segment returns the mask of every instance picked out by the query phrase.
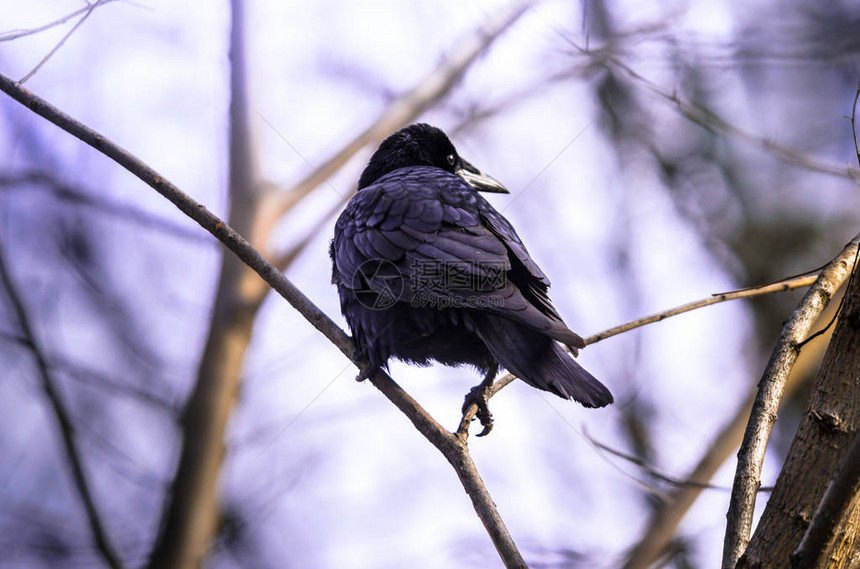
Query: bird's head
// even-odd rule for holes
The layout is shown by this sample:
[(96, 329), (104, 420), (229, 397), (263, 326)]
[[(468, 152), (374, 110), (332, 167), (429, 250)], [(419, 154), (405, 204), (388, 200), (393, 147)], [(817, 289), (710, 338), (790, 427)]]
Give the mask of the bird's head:
[(510, 193), (501, 183), (479, 170), (460, 156), (446, 134), (438, 128), (422, 123), (417, 123), (404, 128), (385, 139), (374, 153), (359, 180), (358, 189), (360, 190), (370, 185), (382, 176), (397, 169), (412, 166), (426, 166), (437, 167), (459, 176), (478, 191), (501, 193)]

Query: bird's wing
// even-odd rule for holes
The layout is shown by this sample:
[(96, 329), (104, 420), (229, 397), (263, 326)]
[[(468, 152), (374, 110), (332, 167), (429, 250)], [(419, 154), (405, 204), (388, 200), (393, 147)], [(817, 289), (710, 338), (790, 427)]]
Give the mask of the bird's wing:
[(334, 279), (341, 285), (356, 291), (370, 289), (379, 293), (393, 291), (400, 302), (429, 303), (429, 307), (456, 306), (480, 312), (489, 312), (521, 323), (575, 348), (584, 346), (580, 337), (568, 329), (552, 306), (547, 295), (549, 281), (529, 255), (510, 223), (460, 178), (437, 168), (415, 167), (401, 169), (384, 176), (357, 194), (338, 220), (332, 250), (335, 266)]
[(419, 272), (434, 263), (440, 267), (454, 265), (467, 271), (479, 271), (488, 267), (499, 267), (507, 272), (511, 266), (504, 246), (497, 237), (482, 227), (475, 193), (461, 178), (437, 168), (413, 167), (398, 170), (381, 178), (375, 183), (357, 193), (338, 220), (332, 249), (335, 265), (335, 278), (341, 283), (349, 285), (360, 266), (370, 260), (381, 260), (396, 266), (405, 277), (420, 277)]
[(561, 321), (561, 318), (549, 299), (548, 290), (551, 282), (532, 258), (509, 221), (479, 195), (483, 225), (499, 239), (508, 250), (512, 265), (508, 278), (513, 282), (528, 301), (550, 319)]

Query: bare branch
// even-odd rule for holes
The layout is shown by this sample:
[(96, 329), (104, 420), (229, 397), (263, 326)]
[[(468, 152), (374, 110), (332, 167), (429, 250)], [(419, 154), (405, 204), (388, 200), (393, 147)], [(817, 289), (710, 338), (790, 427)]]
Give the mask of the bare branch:
[[(158, 173), (127, 151), (90, 128), (60, 111), (0, 73), (0, 89), (29, 109), (109, 157), (158, 192), (214, 236), (253, 270), (345, 355), (361, 369), (368, 369), (369, 363), (358, 356), (353, 341), (324, 313), (241, 236), (223, 221), (182, 192)], [(476, 469), (465, 443), (438, 424), (427, 412), (384, 372), (380, 370), (370, 376), (371, 383), (408, 417), (418, 431), (441, 452), (456, 471), (506, 567), (521, 568), (527, 567), (502, 520), (494, 503)]]
[[(265, 290), (265, 285), (234, 255), (225, 255), (222, 260), (205, 343), (198, 367), (195, 382), (186, 402), (181, 421), (181, 450), (168, 498), (163, 509), (159, 531), (147, 566), (154, 569), (174, 569), (199, 567), (215, 539), (219, 520), (218, 478), (225, 454), (224, 437), (228, 422), (239, 400), (242, 366), (251, 337), (254, 310), (247, 308), (245, 283), (251, 282)], [(253, 235), (253, 221), (260, 195), (259, 170), (251, 118), (246, 37), (245, 0), (230, 0), (229, 73), (230, 94), (229, 115), (228, 220), (243, 235)]]
[(722, 565), (723, 569), (734, 569), (747, 547), (751, 531), (756, 492), (760, 484), (760, 474), (770, 432), (776, 419), (776, 414), (787, 378), (799, 354), (799, 346), (809, 334), (814, 324), (834, 293), (851, 273), (860, 238), (859, 233), (845, 247), (821, 272), (785, 325), (758, 386), (758, 391), (738, 456), (738, 462), (728, 514)]
[(101, 197), (96, 197), (87, 191), (82, 191), (62, 181), (49, 172), (41, 170), (29, 170), (17, 173), (0, 173), (0, 188), (10, 188), (32, 185), (34, 190), (46, 192), (60, 201), (88, 208), (110, 215), (120, 217), (126, 222), (153, 229), (185, 240), (209, 244), (216, 244), (209, 235), (202, 234), (190, 225), (186, 227), (141, 209), (109, 201)]
[(754, 297), (779, 292), (783, 292), (808, 286), (815, 282), (817, 275), (805, 275), (776, 283), (724, 293), (715, 294), (710, 297), (689, 303), (652, 315), (635, 320), (609, 329), (589, 337), (585, 340), (586, 345), (600, 341), (619, 334), (687, 312), (729, 300)]
[(83, 384), (90, 385), (108, 394), (129, 398), (148, 405), (162, 412), (177, 416), (181, 410), (175, 399), (154, 393), (150, 390), (133, 385), (120, 383), (110, 377), (99, 372), (68, 360), (59, 359), (51, 357), (51, 366), (58, 371), (67, 373), (71, 378)]
[(781, 161), (792, 164), (810, 171), (856, 181), (860, 180), (860, 170), (855, 167), (841, 166), (809, 155), (797, 149), (760, 136), (731, 123), (720, 116), (715, 112), (701, 105), (685, 101), (677, 93), (666, 90), (648, 79), (613, 54), (618, 48), (614, 45), (595, 50), (584, 48), (567, 38), (571, 45), (582, 54), (591, 58), (589, 65), (596, 64), (619, 69), (636, 82), (645, 87), (647, 91), (673, 105), (682, 116), (708, 130), (717, 134), (738, 139), (767, 151)]
[[(734, 299), (749, 298), (763, 295), (791, 290), (808, 286), (816, 281), (816, 275), (807, 276), (803, 275), (774, 283), (730, 292), (716, 294), (704, 299), (692, 302), (661, 312), (625, 323), (584, 338), (586, 346), (628, 331), (697, 309)], [(463, 439), (468, 436), (468, 428), (477, 413), (477, 405), (473, 404), (468, 407), (464, 413), (457, 431), (458, 436)], [(495, 381), (488, 392), (488, 398), (492, 396), (517, 378), (512, 374), (508, 373)]]
[[(808, 527), (795, 551), (791, 555), (791, 569), (801, 569), (825, 566), (828, 562), (829, 553), (833, 550), (833, 543), (836, 538), (839, 526), (849, 516), (849, 512), (853, 509), (856, 517), (857, 500), (860, 495), (860, 430), (854, 436), (853, 441), (833, 479), (824, 494)], [(860, 81), (852, 104), (851, 125), (856, 157), (860, 165), (860, 148), (857, 135), (856, 120), (857, 105), (860, 98)], [(856, 267), (852, 278), (857, 279), (860, 275)]]
[(66, 42), (89, 17), (93, 13), (95, 9), (104, 4), (108, 0), (96, 0), (93, 4), (89, 5), (85, 12), (74, 26), (64, 36), (44, 58), (27, 74), (18, 82), (23, 84), (37, 72)]
[[(781, 396), (782, 387), (802, 345), (808, 340), (808, 325), (803, 312), (809, 310), (811, 317), (817, 305), (828, 303), (833, 293), (849, 275), (857, 275), (857, 259), (860, 254), (860, 234), (858, 234), (820, 274), (819, 280), (808, 292), (785, 326), (763, 376), (739, 453), (734, 487), (729, 508), (723, 555), (723, 569), (735, 569), (748, 547), (756, 495), (750, 491), (760, 483), (759, 479), (768, 437), (776, 417), (775, 410)], [(860, 91), (860, 81), (852, 106), (851, 124), (855, 147), (857, 152), (856, 110)], [(824, 371), (832, 348), (832, 342), (819, 373), (818, 381), (824, 382), (829, 374)], [(831, 283), (822, 282), (827, 272), (832, 272)], [(850, 285), (843, 302), (852, 293)], [(787, 463), (783, 468), (781, 478), (786, 473)], [(860, 164), (860, 152), (856, 153)], [(813, 295), (819, 287), (818, 295)]]
[[(651, 566), (671, 544), (672, 540), (681, 521), (700, 495), (702, 489), (693, 485), (688, 485), (677, 488), (666, 496), (662, 503), (654, 510), (640, 540), (630, 552), (622, 569), (645, 569)], [(752, 385), (749, 393), (732, 418), (719, 430), (694, 468), (685, 478), (691, 482), (703, 484), (710, 480), (721, 466), (740, 445), (756, 393), (756, 386)], [(784, 401), (803, 384), (802, 378), (807, 377), (810, 367), (817, 364), (817, 358), (813, 351), (804, 351), (794, 368), (784, 392)]]
[[(701, 489), (690, 485), (677, 488), (666, 496), (663, 502), (654, 510), (640, 540), (630, 552), (624, 565), (624, 569), (644, 569), (651, 566), (669, 546), (682, 519), (701, 494)], [(753, 384), (749, 393), (734, 415), (719, 431), (692, 471), (686, 476), (687, 480), (704, 484), (711, 479), (718, 469), (740, 445), (757, 390)], [(783, 401), (802, 385), (801, 379), (807, 376), (812, 365), (817, 365), (817, 358), (813, 351), (804, 350), (793, 370), (783, 394)], [(765, 290), (773, 285), (757, 288)]]
[[(493, 115), (522, 101), (540, 89), (546, 89), (549, 82), (558, 81), (568, 74), (551, 75), (546, 81), (539, 82), (522, 91), (516, 93), (507, 98), (501, 103), (490, 108), (471, 113), (449, 132), (453, 135), (458, 134)], [(342, 196), (330, 209), (324, 213), (302, 239), (287, 250), (278, 255), (273, 264), (284, 272), (313, 240), (322, 228), (341, 211), (352, 195), (348, 194)]]
[(860, 98), (860, 81), (858, 81), (858, 85), (852, 105), (851, 123), (852, 131), (852, 136), (855, 148), (855, 155), (859, 166), (860, 164), (860, 145), (858, 145), (858, 140), (856, 124), (856, 114), (858, 102)]
[[(38, 27), (24, 30), (12, 30), (0, 33), (0, 42), (9, 41), (30, 35), (33, 35), (63, 24), (74, 18), (92, 10), (93, 6), (89, 5), (64, 16), (56, 20)], [(100, 3), (104, 5), (117, 0), (104, 0)]]
[[(853, 275), (846, 288), (838, 319), (815, 378), (805, 411), (788, 451), (773, 492), (759, 520), (755, 531), (737, 566), (744, 569), (762, 567), (788, 567), (791, 555), (798, 547), (816, 511), (821, 507), (824, 496), (842, 466), (860, 425), (860, 335), (857, 330), (860, 319), (860, 277), (855, 258)], [(849, 500), (852, 504), (829, 504), (835, 508), (824, 515), (836, 515), (840, 518), (837, 522), (819, 521), (825, 525), (837, 525), (835, 539), (826, 541), (826, 553), (809, 550), (810, 555), (821, 558), (820, 568), (857, 567), (860, 551), (856, 548), (860, 520), (859, 495), (850, 498), (844, 495), (835, 501)]]
[(262, 209), (262, 214), (267, 216), (261, 230), (266, 234), (272, 224), (321, 183), (330, 177), (365, 146), (377, 143), (384, 137), (408, 124), (448, 93), (458, 82), (469, 66), (533, 4), (532, 0), (517, 2), (501, 10), (488, 21), (484, 23), (474, 32), (454, 46), (447, 56), (443, 57), (438, 66), (416, 86), (391, 102), (382, 114), (371, 125), (315, 169), (289, 191), (271, 195), (272, 203)]
[(236, 254), (300, 312), (321, 332), (328, 337), (354, 362), (352, 342), (331, 320), (311, 303), (290, 281), (286, 279), (236, 232), (204, 206), (199, 204), (129, 152), (90, 128), (54, 107), (5, 75), (0, 74), (0, 90), (32, 111), (113, 160), (150, 186), (176, 206), (181, 211), (200, 225)]
[[(617, 457), (635, 465), (652, 478), (678, 488), (693, 488), (697, 490), (715, 490), (727, 492), (732, 489), (727, 486), (719, 486), (710, 483), (700, 477), (691, 476), (683, 479), (665, 474), (647, 463), (642, 459), (614, 448), (597, 440), (585, 433), (586, 440), (595, 448), (601, 451)], [(773, 489), (769, 487), (759, 488), (759, 492), (766, 492)]]
[(29, 348), (35, 360), (40, 374), (42, 387), (58, 425), (67, 460), (72, 472), (75, 487), (86, 512), (86, 516), (98, 550), (106, 563), (113, 569), (121, 568), (122, 564), (108, 536), (95, 503), (85, 471), (80, 452), (73, 434), (74, 428), (69, 414), (64, 404), (48, 365), (31, 326), (29, 317), (20, 295), (7, 267), (2, 249), (0, 249), (0, 278), (16, 316), (26, 344)]
[(321, 231), (343, 208), (344, 204), (348, 201), (348, 197), (345, 197), (340, 200), (320, 217), (317, 221), (307, 232), (303, 238), (289, 249), (281, 253), (273, 263), (280, 271), (286, 271), (295, 260), (318, 235)]

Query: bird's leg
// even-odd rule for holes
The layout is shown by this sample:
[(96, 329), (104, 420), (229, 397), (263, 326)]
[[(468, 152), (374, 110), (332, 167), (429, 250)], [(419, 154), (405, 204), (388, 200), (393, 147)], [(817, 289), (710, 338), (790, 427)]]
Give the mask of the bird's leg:
[(354, 381), (361, 382), (373, 376), (380, 368), (372, 363), (366, 348), (355, 336), (352, 337), (356, 347), (355, 357), (354, 361), (359, 369), (359, 372)]
[(366, 358), (362, 358), (361, 362), (362, 363), (358, 365), (359, 371), (355, 379), (357, 382), (361, 382), (373, 376), (380, 368), (371, 364), (367, 362)]
[(471, 404), (475, 404), (478, 410), (475, 416), (480, 420), (483, 430), (475, 436), (481, 437), (489, 434), (493, 427), (493, 418), (488, 406), (488, 401), (490, 393), (490, 389), (497, 374), (499, 367), (498, 363), (494, 363), (490, 367), (483, 380), (480, 384), (472, 388), (465, 398), (462, 410), (465, 414)]

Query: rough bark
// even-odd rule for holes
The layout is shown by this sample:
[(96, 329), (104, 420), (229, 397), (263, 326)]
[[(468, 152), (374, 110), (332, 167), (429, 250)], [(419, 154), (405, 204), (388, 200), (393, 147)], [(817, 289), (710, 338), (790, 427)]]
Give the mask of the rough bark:
[[(743, 568), (781, 568), (789, 566), (791, 553), (797, 548), (820, 502), (845, 456), (860, 425), (860, 280), (856, 270), (847, 290), (843, 308), (814, 386), (809, 405), (791, 447), (771, 497), (747, 549), (737, 566)], [(849, 567), (856, 556), (856, 541), (853, 547), (843, 546), (857, 538), (856, 507), (846, 518), (837, 533), (842, 537), (829, 545), (833, 549), (824, 558), (826, 567)]]
[(722, 564), (723, 569), (734, 569), (747, 548), (751, 532), (756, 496), (760, 486), (761, 471), (770, 433), (777, 418), (777, 413), (787, 378), (797, 359), (803, 344), (812, 334), (812, 328), (835, 293), (850, 275), (860, 242), (860, 233), (847, 244), (836, 258), (826, 265), (785, 324), (760, 381), (750, 417), (738, 455), (738, 460), (728, 512)]
[[(657, 561), (669, 548), (684, 517), (705, 489), (703, 485), (708, 483), (723, 464), (739, 448), (757, 391), (756, 385), (751, 385), (749, 394), (733, 416), (717, 433), (692, 471), (683, 478), (691, 483), (682, 485), (661, 496), (661, 503), (655, 507), (640, 541), (629, 553), (623, 569), (645, 569)], [(783, 393), (783, 402), (789, 401), (795, 391), (811, 382), (818, 369), (831, 334), (827, 332), (823, 339), (805, 347), (792, 370)], [(836, 316), (836, 297), (822, 316), (822, 321), (830, 321)], [(764, 292), (772, 289), (773, 285), (741, 292)], [(726, 297), (725, 293), (711, 298)]]
[(837, 473), (827, 489), (811, 522), (798, 547), (791, 556), (791, 565), (793, 569), (809, 569), (822, 567), (856, 567), (860, 562), (860, 548), (858, 526), (860, 519), (860, 434), (855, 434), (854, 440)]

